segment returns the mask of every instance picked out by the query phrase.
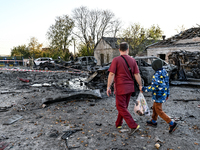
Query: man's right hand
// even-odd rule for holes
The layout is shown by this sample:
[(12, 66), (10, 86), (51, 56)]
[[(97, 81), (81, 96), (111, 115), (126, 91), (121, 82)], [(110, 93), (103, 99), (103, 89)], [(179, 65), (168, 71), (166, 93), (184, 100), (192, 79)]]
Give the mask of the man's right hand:
[(111, 94), (111, 89), (109, 87), (107, 90), (107, 94), (108, 98), (110, 95), (108, 94)]
[(139, 86), (139, 89), (141, 93), (143, 93), (142, 88), (142, 86)]
[(107, 87), (107, 94), (109, 98), (109, 94), (111, 94), (111, 89), (110, 88), (114, 80), (115, 74), (111, 72), (109, 72), (108, 80)]

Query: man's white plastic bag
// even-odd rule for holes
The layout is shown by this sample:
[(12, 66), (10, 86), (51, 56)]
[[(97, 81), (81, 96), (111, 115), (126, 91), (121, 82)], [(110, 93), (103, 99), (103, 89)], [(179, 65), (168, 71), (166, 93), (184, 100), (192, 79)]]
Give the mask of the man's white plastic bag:
[(141, 116), (146, 115), (144, 116), (149, 116), (150, 115), (150, 111), (146, 101), (144, 95), (140, 92), (137, 98), (136, 103), (134, 107), (134, 112), (137, 114)]

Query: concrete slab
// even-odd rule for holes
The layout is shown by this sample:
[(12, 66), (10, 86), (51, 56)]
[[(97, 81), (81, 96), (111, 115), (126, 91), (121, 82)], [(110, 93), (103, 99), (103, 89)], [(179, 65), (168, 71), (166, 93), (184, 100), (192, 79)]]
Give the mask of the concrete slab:
[(50, 97), (42, 99), (42, 103), (44, 104), (47, 103), (51, 103), (63, 101), (74, 100), (75, 98), (75, 100), (79, 99), (78, 100), (86, 98), (92, 98), (101, 99), (102, 97), (99, 89), (95, 90), (87, 91), (76, 92), (68, 94), (57, 95), (57, 96), (52, 95), (52, 97)]
[(21, 116), (17, 114), (15, 115), (4, 122), (3, 125), (9, 125), (13, 123), (22, 118), (22, 116)]

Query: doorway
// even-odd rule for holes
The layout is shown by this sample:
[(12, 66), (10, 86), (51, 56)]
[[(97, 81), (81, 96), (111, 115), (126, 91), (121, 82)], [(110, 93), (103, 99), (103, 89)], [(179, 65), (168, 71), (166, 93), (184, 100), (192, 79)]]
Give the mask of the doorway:
[(164, 54), (159, 54), (159, 57), (163, 60), (165, 60), (165, 56), (167, 55)]
[(102, 66), (104, 63), (104, 54), (100, 54), (101, 64)]

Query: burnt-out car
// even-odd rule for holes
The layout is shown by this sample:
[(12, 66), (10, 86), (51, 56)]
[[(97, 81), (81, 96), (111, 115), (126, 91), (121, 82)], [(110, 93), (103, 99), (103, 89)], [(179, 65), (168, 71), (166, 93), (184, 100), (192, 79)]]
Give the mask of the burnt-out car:
[(70, 67), (77, 69), (90, 70), (90, 68), (96, 66), (97, 62), (97, 60), (93, 57), (95, 56), (83, 56), (81, 57), (76, 57), (74, 61), (71, 62)]
[(78, 57), (77, 60), (75, 60), (74, 64), (76, 65), (85, 66), (89, 65), (90, 66), (95, 66), (97, 64), (97, 60), (93, 57), (95, 56), (81, 56), (83, 57)]
[[(168, 73), (170, 78), (172, 78), (176, 75), (177, 71), (177, 67), (175, 65), (169, 64), (163, 60), (157, 57), (153, 56), (147, 57), (148, 56), (144, 56), (142, 57), (135, 57), (135, 59), (138, 65), (139, 71), (140, 69), (140, 74), (142, 78), (142, 84), (145, 85), (150, 85), (152, 80), (153, 75), (155, 71), (152, 69), (151, 65), (154, 60), (158, 59), (162, 60), (164, 65), (163, 68), (165, 68)], [(111, 63), (110, 63), (105, 66), (101, 66), (100, 68), (96, 69), (92, 69), (90, 73), (92, 74), (84, 81), (84, 82), (89, 85), (93, 85), (95, 87), (102, 88), (106, 89), (108, 74), (109, 74), (108, 70), (110, 66)], [(134, 83), (136, 83), (135, 87), (138, 87), (137, 82)], [(97, 86), (98, 85), (100, 86)]]
[(134, 58), (136, 61), (138, 65), (142, 79), (143, 79), (144, 85), (150, 85), (152, 80), (152, 77), (154, 73), (155, 72), (151, 66), (152, 62), (157, 59), (159, 59), (163, 61), (163, 68), (168, 72), (170, 79), (174, 78), (174, 77), (177, 72), (177, 66), (173, 65), (174, 64), (169, 64), (165, 61), (155, 56), (144, 56), (140, 57), (136, 57)]

